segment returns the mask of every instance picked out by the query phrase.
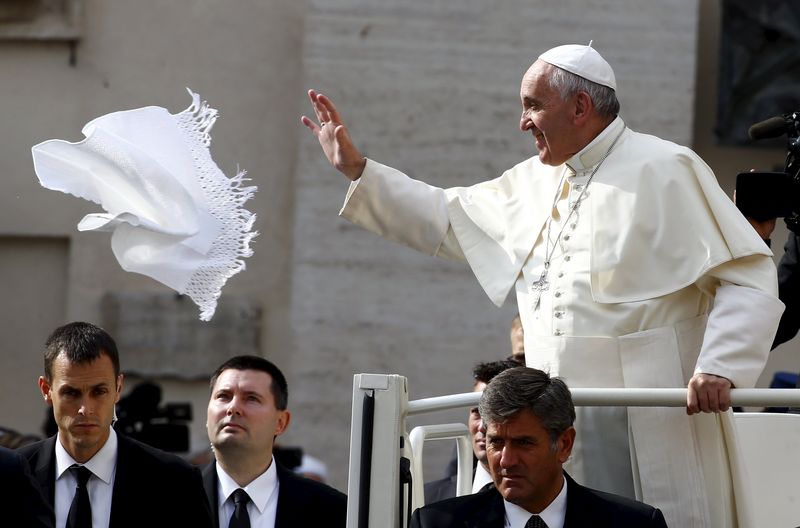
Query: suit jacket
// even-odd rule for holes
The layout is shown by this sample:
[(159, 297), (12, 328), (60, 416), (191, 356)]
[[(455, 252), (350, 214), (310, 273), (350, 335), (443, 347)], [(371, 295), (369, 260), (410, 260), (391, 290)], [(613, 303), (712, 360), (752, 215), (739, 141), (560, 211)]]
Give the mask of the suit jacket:
[[(662, 514), (659, 510), (643, 503), (581, 486), (565, 474), (567, 485), (567, 507), (564, 528), (666, 528), (666, 523)], [(411, 528), (503, 528), (505, 516), (504, 504), (501, 494), (494, 488), (489, 488), (479, 493), (450, 499), (423, 507), (414, 512), (411, 521)]]
[(32, 528), (52, 528), (54, 524), (53, 519), (53, 512), (46, 500), (39, 485), (31, 474), (27, 461), (21, 454), (6, 448), (0, 448), (0, 481), (3, 487), (3, 492), (0, 496), (0, 509), (3, 513), (3, 523), (8, 523), (8, 526)]
[(425, 504), (436, 502), (455, 497), (456, 496), (457, 480), (457, 475), (452, 475), (430, 482), (424, 484), (424, 492)]
[[(331, 487), (316, 481), (299, 476), (275, 462), (279, 488), (275, 528), (293, 528), (317, 526), (336, 527), (344, 528), (346, 524), (347, 496)], [(214, 461), (203, 468), (203, 483), (208, 501), (211, 505), (214, 527), (219, 528), (218, 478)]]
[[(456, 495), (457, 481), (458, 461), (457, 454), (454, 450), (454, 454), (449, 462), (445, 471), (445, 476), (441, 479), (429, 482), (424, 484), (424, 490), (425, 504), (429, 504), (457, 496)], [(474, 482), (476, 468), (478, 463), (477, 458), (472, 454), (472, 477)]]
[(787, 307), (782, 315), (776, 336), (772, 347), (773, 349), (779, 345), (793, 338), (800, 329), (800, 247), (798, 234), (790, 232), (784, 247), (784, 253), (778, 266), (779, 298)]
[[(113, 528), (172, 528), (180, 526), (212, 528), (210, 510), (203, 488), (199, 469), (190, 465), (179, 457), (146, 445), (118, 433), (118, 450), (109, 526)], [(27, 458), (34, 476), (44, 492), (50, 506), (54, 509), (56, 460), (55, 455), (56, 435), (37, 443), (18, 449)], [(51, 520), (55, 518), (51, 511)]]

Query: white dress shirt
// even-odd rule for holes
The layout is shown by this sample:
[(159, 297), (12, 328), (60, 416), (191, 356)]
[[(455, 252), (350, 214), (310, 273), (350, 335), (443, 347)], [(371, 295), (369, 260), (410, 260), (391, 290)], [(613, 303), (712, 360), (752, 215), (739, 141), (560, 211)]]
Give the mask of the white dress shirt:
[[(557, 496), (545, 509), (538, 514), (546, 524), (548, 528), (563, 528), (565, 520), (567, 503), (567, 490), (566, 479), (564, 479), (560, 493)], [(524, 528), (532, 513), (516, 505), (504, 500), (505, 513), (505, 528)]]
[[(267, 470), (242, 489), (248, 494), (251, 499), (247, 507), (251, 528), (274, 528), (277, 510), (279, 487), (275, 462), (273, 457)], [(216, 468), (218, 479), (219, 523), (220, 528), (227, 528), (235, 508), (232, 495), (240, 486), (225, 471), (217, 461)]]
[[(111, 428), (109, 437), (101, 449), (83, 465), (93, 473), (87, 484), (92, 514), (92, 528), (109, 528), (113, 489), (115, 476), (118, 447), (116, 432)], [(76, 492), (77, 480), (69, 469), (73, 465), (78, 464), (67, 452), (61, 443), (60, 432), (56, 440), (55, 452), (56, 462), (55, 505), (56, 527), (60, 528), (65, 526), (72, 501)]]
[(486, 484), (493, 483), (493, 479), (489, 472), (485, 468), (482, 463), (478, 462), (476, 466), (474, 478), (473, 480), (472, 491), (473, 494), (479, 492)]

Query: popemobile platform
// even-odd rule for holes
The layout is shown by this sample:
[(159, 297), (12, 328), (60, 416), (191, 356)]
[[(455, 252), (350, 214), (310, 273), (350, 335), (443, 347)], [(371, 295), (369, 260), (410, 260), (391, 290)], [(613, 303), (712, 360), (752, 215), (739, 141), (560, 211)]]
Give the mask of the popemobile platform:
[[(426, 442), (446, 440), (455, 442), (458, 454), (457, 495), (468, 494), (471, 488), (472, 450), (467, 426), (463, 423), (453, 423), (418, 426), (409, 431), (407, 425), (408, 417), (450, 409), (475, 407), (482, 393), (472, 392), (415, 400), (409, 400), (409, 380), (399, 375), (355, 374), (353, 388), (347, 523), (347, 528), (406, 528), (414, 509), (424, 505), (424, 475), (422, 461)], [(754, 528), (800, 528), (800, 488), (796, 481), (800, 471), (800, 414), (760, 412), (736, 412), (734, 416), (740, 447), (742, 474), (733, 478), (747, 478), (751, 496), (746, 498)], [(575, 406), (684, 407), (686, 400), (686, 388), (662, 389), (598, 389), (582, 388), (571, 390)], [(800, 407), (800, 389), (732, 389), (732, 405), (745, 408)]]

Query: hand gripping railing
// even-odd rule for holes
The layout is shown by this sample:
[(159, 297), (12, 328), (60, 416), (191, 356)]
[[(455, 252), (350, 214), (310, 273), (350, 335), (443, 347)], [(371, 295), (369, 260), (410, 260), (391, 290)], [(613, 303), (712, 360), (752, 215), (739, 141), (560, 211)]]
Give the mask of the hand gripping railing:
[[(399, 375), (359, 374), (354, 377), (348, 498), (347, 528), (405, 528), (409, 521), (407, 512), (418, 504), (418, 500), (412, 500), (412, 488), (423, 485), (403, 478), (415, 464), (414, 455), (410, 447), (406, 421), (409, 416), (448, 409), (474, 407), (482, 394), (473, 392), (408, 401), (407, 379)], [(578, 388), (570, 390), (575, 406), (682, 407), (686, 405), (687, 388), (656, 389), (637, 388), (623, 389), (601, 389)], [(742, 407), (800, 407), (800, 389), (732, 389), (731, 394), (731, 405)], [(425, 434), (432, 437), (445, 436), (450, 433), (433, 429)], [(362, 447), (371, 447), (362, 453)], [(370, 493), (359, 493), (368, 489)]]

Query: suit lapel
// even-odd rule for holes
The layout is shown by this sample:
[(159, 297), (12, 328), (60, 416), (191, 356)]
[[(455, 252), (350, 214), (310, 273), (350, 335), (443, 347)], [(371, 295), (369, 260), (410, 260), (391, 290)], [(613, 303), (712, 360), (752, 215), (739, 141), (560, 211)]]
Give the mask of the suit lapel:
[(217, 528), (219, 523), (218, 482), (218, 478), (216, 470), (216, 462), (212, 462), (203, 467), (202, 474), (203, 484), (211, 509), (213, 524)]
[(34, 476), (39, 483), (45, 496), (51, 505), (55, 505), (55, 487), (56, 465), (55, 448), (56, 436), (53, 436), (43, 441), (37, 459), (36, 465), (31, 469)]
[(117, 453), (109, 523), (110, 528), (117, 526), (125, 526), (130, 520), (128, 511), (129, 501), (134, 501), (138, 494), (135, 483), (130, 480), (136, 471), (135, 462), (131, 460), (134, 456), (132, 445), (127, 438), (117, 433)]
[(275, 524), (275, 528), (288, 528), (296, 526), (296, 517), (297, 508), (293, 507), (292, 503), (296, 494), (295, 485), (295, 475), (288, 470), (284, 468), (273, 459), (273, 463), (275, 463), (279, 489)]
[(586, 526), (592, 526), (598, 519), (593, 519), (592, 512), (590, 505), (591, 501), (587, 501), (587, 495), (584, 487), (576, 483), (568, 474), (564, 473), (567, 485), (567, 505), (565, 519), (564, 528), (580, 528)]
[(465, 521), (464, 526), (470, 528), (503, 528), (505, 523), (505, 509), (503, 500), (501, 495), (494, 487), (480, 492), (477, 496), (486, 495), (486, 507), (480, 508), (470, 520)]

